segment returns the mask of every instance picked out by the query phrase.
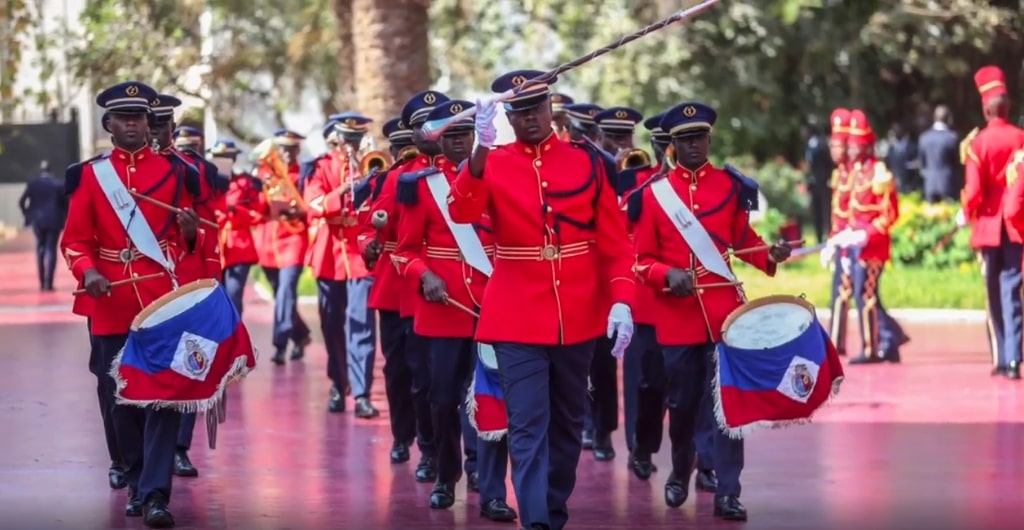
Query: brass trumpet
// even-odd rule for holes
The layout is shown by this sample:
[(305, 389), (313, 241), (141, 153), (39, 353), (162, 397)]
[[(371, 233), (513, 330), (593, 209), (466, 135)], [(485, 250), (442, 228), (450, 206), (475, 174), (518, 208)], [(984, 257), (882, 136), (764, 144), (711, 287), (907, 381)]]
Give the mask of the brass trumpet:
[(401, 162), (409, 161), (419, 156), (419, 152), (416, 146), (412, 145), (404, 147), (398, 152), (398, 161), (403, 161)]
[(263, 164), (270, 170), (270, 174), (263, 183), (263, 192), (270, 208), (271, 217), (278, 220), (292, 232), (297, 233), (305, 229), (302, 219), (295, 219), (284, 217), (287, 212), (294, 209), (303, 214), (308, 210), (308, 206), (290, 176), (287, 168), (271, 138), (263, 142), (253, 150), (253, 154), (259, 163)]
[(390, 167), (393, 163), (390, 156), (383, 151), (375, 150), (367, 153), (359, 159), (359, 170), (361, 176), (369, 175), (373, 170), (382, 171)]
[(629, 169), (652, 167), (651, 158), (646, 151), (636, 148), (632, 149), (620, 151), (616, 158), (616, 167), (619, 172)]

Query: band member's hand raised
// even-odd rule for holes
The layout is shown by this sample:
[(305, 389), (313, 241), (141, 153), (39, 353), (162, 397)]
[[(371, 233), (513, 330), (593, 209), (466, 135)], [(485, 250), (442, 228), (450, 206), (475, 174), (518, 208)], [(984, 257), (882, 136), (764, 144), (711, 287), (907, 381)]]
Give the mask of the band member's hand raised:
[(186, 239), (192, 239), (196, 237), (199, 223), (199, 218), (195, 211), (188, 208), (183, 208), (177, 216), (178, 225)]
[(105, 295), (109, 295), (111, 290), (110, 283), (107, 278), (106, 278), (95, 269), (90, 269), (85, 272), (83, 278), (84, 287), (90, 296), (97, 297)]
[(371, 240), (366, 246), (363, 251), (363, 258), (368, 267), (372, 268), (378, 260), (383, 250), (383, 244), (376, 240)]
[(676, 268), (671, 268), (668, 272), (666, 278), (667, 286), (673, 294), (682, 297), (689, 296), (694, 294), (693, 281), (693, 277), (689, 272)]
[(777, 263), (781, 263), (787, 260), (791, 256), (792, 249), (785, 240), (780, 240), (769, 249), (768, 253), (770, 261)]
[(447, 297), (445, 281), (432, 272), (426, 271), (421, 278), (421, 286), (424, 297), (427, 301), (434, 302), (444, 302)]
[(493, 122), (496, 116), (497, 110), (497, 103), (492, 100), (482, 101), (478, 100), (475, 105), (476, 109), (475, 118), (475, 128), (476, 138), (480, 146), (491, 148), (496, 140), (497, 132)]

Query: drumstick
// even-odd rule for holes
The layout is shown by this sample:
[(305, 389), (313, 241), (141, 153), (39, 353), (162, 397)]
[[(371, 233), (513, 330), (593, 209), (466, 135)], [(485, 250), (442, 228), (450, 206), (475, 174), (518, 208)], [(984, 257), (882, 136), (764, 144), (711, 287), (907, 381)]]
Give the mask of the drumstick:
[(471, 315), (475, 318), (479, 318), (479, 314), (474, 311), (468, 307), (446, 296), (445, 297), (445, 303), (452, 305), (454, 307)]
[[(132, 284), (138, 282), (163, 277), (165, 273), (156, 273), (153, 274), (129, 278), (128, 279), (116, 281), (109, 284), (110, 288), (114, 287)], [(87, 289), (80, 289), (73, 291), (72, 295), (81, 295), (87, 293)]]
[[(771, 249), (776, 244), (766, 244), (732, 251), (732, 255), (743, 255), (751, 253), (754, 253)], [(785, 246), (794, 247), (799, 246), (804, 244), (805, 240), (784, 241)]]
[[(175, 213), (178, 214), (184, 213), (184, 210), (182, 209), (147, 196), (133, 191), (128, 191), (132, 196), (150, 203), (154, 205)], [(199, 217), (199, 223), (210, 228), (217, 229), (219, 230), (219, 226), (215, 223)]]
[[(694, 285), (693, 288), (697, 289), (721, 287), (736, 287), (741, 286), (744, 282), (719, 282), (717, 283), (713, 283)], [(662, 292), (668, 293), (672, 291), (671, 288), (666, 287), (662, 289)]]

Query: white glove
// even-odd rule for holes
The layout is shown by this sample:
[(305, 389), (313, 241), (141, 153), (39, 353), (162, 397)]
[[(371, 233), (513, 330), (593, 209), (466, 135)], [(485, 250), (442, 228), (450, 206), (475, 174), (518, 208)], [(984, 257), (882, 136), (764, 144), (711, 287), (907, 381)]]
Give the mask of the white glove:
[(478, 143), (482, 146), (488, 148), (492, 147), (497, 138), (497, 132), (493, 122), (496, 116), (497, 110), (497, 102), (490, 100), (482, 102), (478, 99), (476, 103), (475, 124), (475, 132)]
[(969, 225), (969, 224), (966, 218), (964, 210), (960, 209), (956, 214), (955, 219), (956, 226), (959, 228), (963, 228)]
[(863, 230), (854, 230), (849, 233), (845, 241), (845, 245), (848, 249), (849, 247), (858, 248), (863, 247), (867, 242), (868, 237), (866, 232)]
[(844, 275), (852, 275), (852, 261), (850, 257), (845, 256), (840, 259), (840, 267)]
[(629, 305), (621, 303), (615, 303), (612, 307), (608, 317), (607, 338), (616, 338), (611, 353), (617, 359), (621, 359), (632, 338), (634, 331), (634, 325)]
[(834, 259), (837, 248), (837, 246), (831, 239), (825, 243), (825, 247), (821, 250), (819, 255), (822, 268), (828, 268)]

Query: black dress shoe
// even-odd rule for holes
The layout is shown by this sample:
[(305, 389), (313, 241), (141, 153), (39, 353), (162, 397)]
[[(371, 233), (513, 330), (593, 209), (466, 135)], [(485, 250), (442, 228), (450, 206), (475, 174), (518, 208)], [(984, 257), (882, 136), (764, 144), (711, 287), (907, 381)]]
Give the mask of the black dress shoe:
[(355, 402), (355, 416), (364, 419), (370, 419), (379, 416), (379, 412), (370, 402), (369, 397), (358, 397)]
[(329, 413), (338, 413), (345, 412), (346, 408), (346, 401), (344, 396), (336, 386), (332, 385), (330, 392), (330, 395), (327, 408)]
[(155, 496), (145, 503), (144, 512), (144, 524), (151, 528), (173, 528), (175, 524), (173, 516), (167, 507), (166, 502), (158, 496)]
[(628, 467), (637, 478), (641, 480), (648, 480), (657, 469), (651, 460), (650, 456), (636, 455), (630, 455), (627, 463)]
[(439, 483), (441, 482), (435, 484), (435, 485), (431, 492), (429, 500), (431, 510), (432, 509), (448, 509), (455, 503), (454, 489), (454, 485), (450, 483)]
[(594, 435), (593, 431), (584, 430), (582, 433), (582, 448), (585, 450), (589, 450), (593, 449), (594, 445)]
[(849, 362), (850, 365), (875, 364), (881, 363), (885, 361), (882, 357), (874, 356), (870, 356), (860, 355), (860, 356), (850, 359)]
[(175, 454), (173, 474), (176, 476), (183, 477), (198, 477), (199, 473), (190, 460), (186, 451), (178, 449)]
[(108, 471), (108, 480), (110, 488), (116, 490), (127, 487), (127, 481), (123, 470), (119, 466), (112, 465)]
[(277, 348), (274, 354), (271, 359), (272, 362), (277, 365), (284, 365), (286, 361), (285, 350), (284, 348)]
[(595, 437), (593, 443), (594, 458), (598, 461), (605, 462), (613, 460), (615, 456), (615, 451), (611, 439), (610, 434), (603, 434)]
[(290, 357), (291, 360), (301, 360), (304, 356), (304, 351), (305, 347), (309, 345), (312, 341), (311, 337), (307, 337), (307, 338), (295, 344)]
[(991, 376), (995, 377), (998, 376), (1006, 376), (1008, 372), (1008, 368), (1004, 366), (997, 366), (991, 370)]
[(138, 496), (137, 492), (129, 489), (128, 496), (128, 501), (125, 507), (125, 515), (128, 517), (140, 517), (143, 515), (144, 509), (142, 501)]
[(391, 463), (396, 464), (407, 462), (410, 458), (409, 446), (409, 442), (395, 442), (392, 447), (390, 453), (390, 459)]
[(517, 518), (517, 513), (504, 500), (498, 499), (494, 499), (481, 506), (480, 516), (495, 522), (514, 522)]
[(666, 505), (673, 508), (678, 508), (688, 499), (688, 484), (678, 478), (674, 471), (666, 482), (664, 494)]
[(478, 473), (476, 472), (472, 472), (467, 475), (467, 488), (469, 492), (479, 493), (480, 489), (479, 490)]
[(434, 458), (427, 456), (423, 456), (417, 466), (415, 473), (415, 481), (422, 483), (426, 483), (435, 481), (437, 477), (436, 462)]
[(746, 509), (740, 502), (737, 496), (730, 495), (728, 496), (720, 496), (715, 498), (714, 509), (714, 515), (722, 519), (736, 521), (746, 521), (748, 517)]
[(1006, 371), (1006, 377), (1012, 380), (1022, 380), (1021, 367), (1021, 363), (1017, 361), (1011, 361)]
[(698, 470), (696, 475), (695, 484), (696, 489), (701, 491), (714, 493), (717, 489), (718, 484), (716, 475), (715, 475), (713, 470)]

